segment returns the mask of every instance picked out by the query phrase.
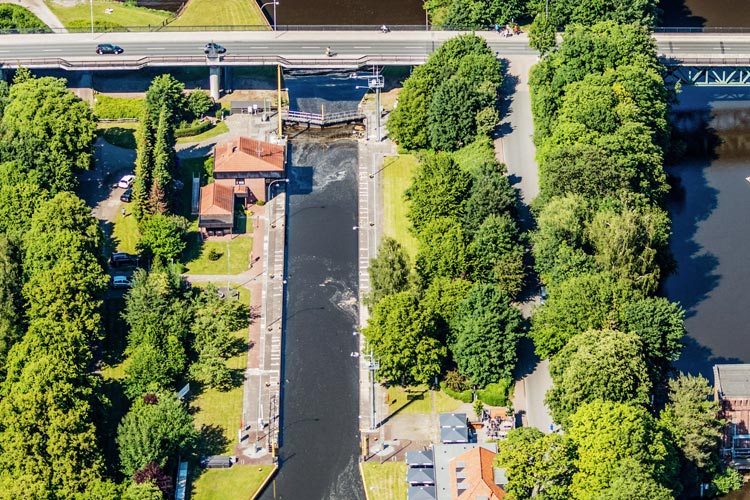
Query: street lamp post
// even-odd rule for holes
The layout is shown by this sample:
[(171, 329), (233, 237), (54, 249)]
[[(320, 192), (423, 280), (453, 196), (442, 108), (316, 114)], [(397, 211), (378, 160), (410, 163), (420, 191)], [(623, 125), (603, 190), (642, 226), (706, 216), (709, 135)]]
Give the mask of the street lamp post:
[(271, 189), (274, 184), (279, 182), (288, 183), (289, 179), (287, 178), (283, 178), (285, 179), (278, 179), (273, 181), (268, 185), (267, 202), (269, 202), (272, 196), (272, 191)]
[(267, 2), (263, 4), (262, 3), (261, 10), (262, 10), (268, 5), (273, 5), (273, 31), (277, 31), (277, 24), (276, 7), (279, 3), (278, 1), (275, 1), (271, 2)]

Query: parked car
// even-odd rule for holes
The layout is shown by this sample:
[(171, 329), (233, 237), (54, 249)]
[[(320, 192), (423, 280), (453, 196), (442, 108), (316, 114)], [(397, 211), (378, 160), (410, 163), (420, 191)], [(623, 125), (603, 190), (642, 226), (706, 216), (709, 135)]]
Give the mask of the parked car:
[(129, 174), (128, 175), (124, 175), (118, 182), (117, 187), (126, 189), (130, 188), (135, 178), (135, 175)]
[(122, 275), (115, 275), (112, 279), (112, 287), (116, 289), (128, 288), (132, 287), (132, 282), (128, 276)]
[(119, 252), (112, 254), (109, 260), (109, 265), (114, 268), (130, 266), (136, 266), (139, 261), (139, 257), (136, 255), (132, 255), (127, 253)]
[(204, 54), (211, 56), (211, 55), (224, 54), (227, 52), (226, 48), (217, 43), (213, 42), (205, 43), (204, 50)]
[(127, 203), (131, 202), (132, 192), (132, 188), (127, 188), (120, 197), (120, 201)]
[(125, 51), (119, 46), (112, 44), (99, 44), (96, 49), (96, 53), (101, 55), (104, 54), (120, 54)]

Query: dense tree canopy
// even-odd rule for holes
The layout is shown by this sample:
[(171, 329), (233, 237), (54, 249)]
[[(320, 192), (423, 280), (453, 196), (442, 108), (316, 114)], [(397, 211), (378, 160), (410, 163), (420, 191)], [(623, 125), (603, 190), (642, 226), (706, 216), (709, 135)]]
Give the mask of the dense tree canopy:
[(569, 488), (575, 469), (576, 450), (570, 439), (558, 434), (545, 434), (533, 427), (520, 427), (509, 432), (506, 439), (498, 442), (498, 452), (493, 465), (505, 469), (508, 482), (504, 489), (509, 500), (528, 500), (535, 497), (550, 500), (566, 500), (570, 499)]
[(371, 260), (368, 269), (370, 279), (371, 291), (366, 301), (371, 308), (384, 297), (404, 290), (408, 287), (410, 271), (409, 260), (408, 256), (398, 241), (389, 237), (384, 237), (378, 247), (377, 257)]
[(405, 384), (414, 383), (431, 383), (435, 376), (440, 375), (447, 352), (442, 339), (438, 338), (438, 333), (433, 315), (421, 307), (412, 293), (406, 291), (384, 297), (375, 307), (367, 327), (363, 329), (368, 348), (372, 350), (381, 364), (377, 373), (381, 380)]
[(575, 465), (578, 470), (574, 475), (570, 490), (572, 499), (587, 500), (598, 497), (614, 484), (616, 473), (621, 465), (636, 462), (640, 464), (642, 473), (651, 478), (660, 485), (669, 488), (673, 488), (678, 465), (677, 455), (667, 435), (645, 408), (625, 403), (616, 403), (597, 400), (583, 405), (572, 416), (568, 434), (576, 446), (578, 455)]
[(152, 404), (139, 398), (119, 425), (117, 441), (120, 449), (120, 459), (123, 472), (128, 476), (132, 475), (153, 461), (164, 469), (168, 461), (176, 465), (177, 452), (188, 453), (195, 444), (196, 432), (192, 419), (185, 405), (172, 394), (158, 394), (156, 403)]
[(2, 118), (4, 148), (9, 148), (4, 158), (17, 160), (25, 171), (37, 171), (41, 187), (54, 192), (71, 190), (76, 184), (75, 172), (90, 167), (95, 128), (93, 114), (89, 106), (67, 89), (65, 80), (49, 77), (29, 78), (12, 86), (10, 92), (10, 101), (4, 111)]
[(450, 39), (443, 44), (430, 56), (425, 64), (415, 68), (411, 76), (405, 81), (403, 90), (399, 96), (399, 103), (389, 117), (389, 131), (402, 147), (408, 149), (423, 149), (427, 147), (450, 151), (472, 142), (478, 133), (483, 134), (492, 130), (497, 122), (496, 105), (497, 91), (502, 81), (500, 64), (483, 38), (467, 34)]
[(598, 399), (606, 401), (640, 404), (645, 405), (649, 402), (651, 383), (640, 338), (635, 334), (606, 330), (592, 330), (573, 337), (550, 361), (550, 372), (554, 385), (547, 393), (545, 400), (555, 421), (566, 425), (571, 414), (575, 412), (581, 404)]
[(510, 304), (510, 299), (495, 286), (487, 284), (476, 284), (462, 303), (459, 304), (452, 323), (452, 353), (460, 373), (474, 385), (481, 387), (497, 382), (503, 378), (511, 378), (517, 359), (516, 347), (522, 332), (522, 321), (520, 312)]

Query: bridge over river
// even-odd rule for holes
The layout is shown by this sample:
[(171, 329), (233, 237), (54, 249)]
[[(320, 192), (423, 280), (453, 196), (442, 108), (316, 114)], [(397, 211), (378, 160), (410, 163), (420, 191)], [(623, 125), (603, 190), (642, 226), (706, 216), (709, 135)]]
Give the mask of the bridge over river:
[[(209, 87), (213, 97), (218, 98), (222, 68), (234, 66), (278, 65), (288, 68), (353, 70), (368, 66), (406, 66), (422, 64), (433, 51), (448, 39), (460, 33), (455, 31), (395, 30), (385, 34), (375, 29), (356, 30), (350, 27), (344, 29), (297, 31), (167, 31), (102, 33), (34, 34), (0, 35), (0, 68), (59, 68), (76, 71), (133, 70), (151, 66), (204, 66), (210, 69)], [(673, 80), (684, 84), (711, 85), (750, 85), (750, 33), (659, 33), (654, 35), (660, 56), (673, 69)], [(499, 58), (510, 58), (515, 55), (536, 55), (535, 51), (529, 47), (526, 34), (504, 37), (492, 31), (476, 33), (485, 38)], [(125, 52), (119, 55), (97, 55), (94, 51), (98, 43), (113, 43), (122, 46)], [(203, 52), (203, 44), (209, 41), (217, 42), (227, 47), (227, 54), (208, 58)], [(329, 46), (336, 52), (334, 57), (325, 57), (324, 51)]]

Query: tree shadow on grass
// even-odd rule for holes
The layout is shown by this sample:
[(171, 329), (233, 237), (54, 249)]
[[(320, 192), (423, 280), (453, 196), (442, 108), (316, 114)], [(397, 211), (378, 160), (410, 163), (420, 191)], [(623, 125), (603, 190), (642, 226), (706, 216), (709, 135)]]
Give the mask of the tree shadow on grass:
[(221, 426), (210, 424), (212, 425), (204, 425), (200, 428), (196, 452), (197, 456), (205, 456), (216, 455), (224, 453), (231, 441), (225, 436), (224, 430)]

